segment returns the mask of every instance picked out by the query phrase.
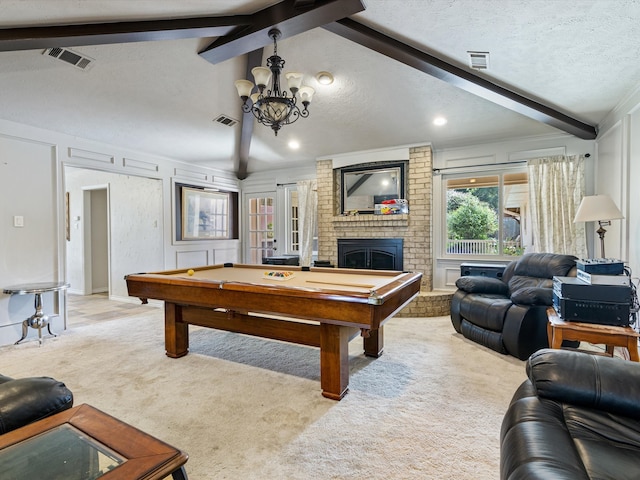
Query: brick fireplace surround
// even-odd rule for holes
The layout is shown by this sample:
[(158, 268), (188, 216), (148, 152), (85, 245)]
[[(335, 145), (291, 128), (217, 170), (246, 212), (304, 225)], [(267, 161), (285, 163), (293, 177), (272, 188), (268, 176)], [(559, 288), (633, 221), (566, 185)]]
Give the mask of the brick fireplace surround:
[(430, 146), (409, 148), (409, 166), (406, 180), (409, 206), (409, 213), (397, 215), (379, 215), (367, 214), (351, 216), (340, 216), (340, 174), (338, 170), (334, 172), (332, 160), (317, 161), (318, 227), (318, 258), (337, 265), (337, 239), (342, 238), (403, 238), (404, 270), (422, 272), (421, 293), (397, 316), (410, 317), (425, 317), (449, 315), (450, 311), (451, 293), (437, 292), (432, 291), (433, 283), (432, 221), (431, 213), (432, 191), (432, 151)]

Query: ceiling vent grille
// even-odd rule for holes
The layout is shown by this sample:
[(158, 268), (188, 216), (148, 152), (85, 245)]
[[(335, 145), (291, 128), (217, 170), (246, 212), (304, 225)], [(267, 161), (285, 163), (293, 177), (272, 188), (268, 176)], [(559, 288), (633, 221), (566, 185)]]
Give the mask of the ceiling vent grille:
[(229, 117), (225, 115), (221, 115), (214, 119), (214, 121), (223, 125), (231, 127), (237, 124), (239, 122), (238, 121)]
[(95, 60), (86, 56), (65, 48), (56, 47), (46, 49), (43, 53), (43, 55), (51, 57), (72, 65), (82, 70), (87, 70), (91, 68)]
[(468, 50), (470, 67), (477, 70), (484, 70), (488, 69), (489, 65), (489, 52), (469, 51)]

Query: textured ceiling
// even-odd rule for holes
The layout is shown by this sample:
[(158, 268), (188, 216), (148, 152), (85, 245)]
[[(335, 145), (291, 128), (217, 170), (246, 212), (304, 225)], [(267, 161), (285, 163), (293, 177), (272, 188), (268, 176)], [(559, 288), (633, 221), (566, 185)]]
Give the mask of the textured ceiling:
[[(92, 68), (85, 72), (42, 55), (42, 50), (0, 52), (0, 118), (36, 126), (198, 164), (233, 171), (241, 127), (225, 127), (212, 121), (221, 113), (239, 120), (242, 111), (232, 81), (243, 77), (247, 59), (241, 56), (213, 66), (197, 54), (215, 38), (192, 39), (76, 47), (72, 49), (96, 60)], [(477, 74), (594, 126), (637, 87), (640, 77), (640, 2), (619, 0), (431, 0), (365, 0), (366, 10), (351, 17), (357, 21), (467, 70), (467, 50), (490, 51), (490, 70)], [(305, 82), (317, 89), (309, 118), (283, 128), (277, 138), (269, 128), (255, 125), (248, 166), (249, 172), (311, 163), (318, 157), (339, 153), (430, 141), (438, 148), (523, 136), (552, 134), (562, 132), (432, 77), (319, 27), (278, 43), (278, 50), (289, 68), (306, 73)], [(250, 14), (278, 2), (254, 0), (147, 0), (102, 2), (81, 0), (0, 0), (0, 28), (22, 26)], [(332, 86), (319, 85), (312, 76), (323, 69), (333, 73), (336, 80)], [(447, 126), (435, 127), (431, 122), (437, 114), (448, 118)], [(286, 147), (289, 139), (297, 139), (302, 147), (295, 152)]]

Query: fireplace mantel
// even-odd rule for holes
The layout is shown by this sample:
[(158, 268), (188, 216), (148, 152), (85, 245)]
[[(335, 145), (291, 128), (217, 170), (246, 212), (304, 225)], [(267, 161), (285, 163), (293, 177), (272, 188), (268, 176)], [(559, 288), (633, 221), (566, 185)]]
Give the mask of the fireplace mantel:
[(387, 226), (391, 227), (400, 226), (409, 226), (409, 214), (384, 215), (366, 214), (359, 214), (357, 215), (350, 215), (334, 216), (332, 220), (333, 224), (337, 227), (360, 226)]

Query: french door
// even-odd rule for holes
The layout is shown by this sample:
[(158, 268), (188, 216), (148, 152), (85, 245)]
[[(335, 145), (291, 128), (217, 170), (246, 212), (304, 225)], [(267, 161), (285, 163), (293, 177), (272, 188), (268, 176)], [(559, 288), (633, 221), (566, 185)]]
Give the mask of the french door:
[(245, 263), (257, 264), (261, 264), (263, 259), (277, 255), (278, 247), (276, 234), (277, 230), (276, 219), (276, 192), (264, 192), (262, 193), (249, 193), (245, 194), (245, 208), (246, 234), (245, 249)]

